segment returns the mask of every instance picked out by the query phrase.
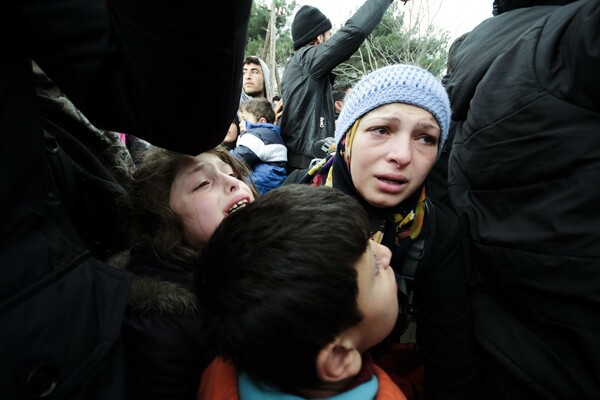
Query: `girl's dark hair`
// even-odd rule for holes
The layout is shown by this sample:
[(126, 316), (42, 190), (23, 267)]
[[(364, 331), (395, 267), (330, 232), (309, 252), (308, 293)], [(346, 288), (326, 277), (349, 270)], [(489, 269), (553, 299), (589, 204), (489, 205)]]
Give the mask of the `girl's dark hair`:
[[(133, 241), (134, 248), (155, 255), (162, 260), (177, 263), (191, 263), (199, 253), (200, 249), (192, 245), (185, 240), (185, 230), (182, 218), (169, 207), (169, 200), (172, 183), (179, 172), (186, 166), (194, 162), (193, 156), (170, 151), (156, 147), (151, 147), (145, 154), (141, 164), (133, 175), (133, 181), (129, 190), (129, 220)], [(216, 155), (222, 160), (231, 166), (237, 179), (246, 181), (257, 195), (256, 190), (252, 184), (248, 168), (223, 147), (219, 146), (207, 152)]]

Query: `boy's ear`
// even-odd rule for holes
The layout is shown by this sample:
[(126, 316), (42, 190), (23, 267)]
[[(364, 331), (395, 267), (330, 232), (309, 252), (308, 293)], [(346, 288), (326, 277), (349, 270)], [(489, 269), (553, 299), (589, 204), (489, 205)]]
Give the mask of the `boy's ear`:
[(359, 372), (362, 366), (362, 357), (360, 352), (350, 343), (338, 343), (337, 340), (323, 347), (317, 356), (316, 365), (317, 375), (322, 382), (338, 382), (356, 376)]
[(259, 123), (266, 123), (267, 121), (265, 117), (260, 117), (258, 120)]
[(339, 100), (336, 100), (334, 103), (334, 107), (336, 111), (341, 112), (343, 106), (343, 102)]

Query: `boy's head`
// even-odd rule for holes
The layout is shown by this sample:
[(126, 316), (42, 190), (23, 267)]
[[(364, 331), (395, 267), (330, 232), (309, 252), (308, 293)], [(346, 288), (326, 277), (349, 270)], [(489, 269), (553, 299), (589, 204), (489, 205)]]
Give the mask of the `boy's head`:
[(334, 103), (334, 109), (335, 113), (339, 115), (343, 107), (345, 99), (347, 95), (352, 89), (352, 83), (345, 81), (336, 82), (333, 86), (332, 91)]
[(345, 383), (360, 371), (363, 352), (385, 338), (394, 326), (398, 310), (395, 276), (389, 264), (391, 254), (387, 248), (369, 240), (369, 223), (363, 208), (352, 198), (333, 188), (297, 184), (283, 186), (268, 193), (224, 220), (203, 251), (201, 266), (196, 277), (196, 289), (207, 315), (207, 322), (218, 353), (256, 380), (269, 383), (285, 391)]
[(258, 98), (252, 98), (241, 102), (239, 108), (242, 121), (247, 121), (253, 123), (274, 123), (275, 119), (275, 113), (272, 105), (267, 98), (262, 97)]

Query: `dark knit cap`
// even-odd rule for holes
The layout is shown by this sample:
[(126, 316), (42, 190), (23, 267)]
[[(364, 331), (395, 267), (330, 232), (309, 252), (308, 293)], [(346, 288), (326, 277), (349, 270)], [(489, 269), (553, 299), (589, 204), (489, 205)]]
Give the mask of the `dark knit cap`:
[(331, 21), (317, 8), (305, 5), (299, 9), (294, 18), (291, 29), (293, 42), (293, 47), (295, 51), (313, 40), (319, 35), (331, 29), (332, 27)]
[(577, 0), (493, 0), (493, 9), (492, 14), (496, 15), (516, 9), (521, 8), (536, 6), (551, 5), (557, 5), (555, 6), (565, 5), (573, 2)]

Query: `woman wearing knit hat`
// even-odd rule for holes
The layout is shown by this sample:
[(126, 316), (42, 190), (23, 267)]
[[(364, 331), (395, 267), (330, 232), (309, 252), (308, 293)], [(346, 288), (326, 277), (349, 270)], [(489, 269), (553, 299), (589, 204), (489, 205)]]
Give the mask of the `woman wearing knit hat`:
[[(392, 265), (397, 275), (400, 301), (405, 307), (398, 321), (405, 321), (388, 340), (387, 347), (372, 349), (372, 354), (378, 359), (383, 352), (388, 354), (411, 320), (415, 320), (417, 344), (423, 360), (424, 390), (427, 398), (476, 398), (479, 362), (473, 336), (467, 265), (463, 257), (461, 227), (455, 214), (445, 205), (427, 199), (424, 181), (435, 162), (447, 136), (450, 117), (450, 107), (448, 97), (439, 79), (423, 69), (413, 65), (391, 65), (372, 72), (357, 83), (347, 97), (337, 122), (335, 136), (337, 147), (334, 154), (309, 171), (304, 180), (314, 185), (332, 186), (356, 197), (369, 214), (373, 238), (393, 251)], [(409, 398), (402, 376), (396, 374), (398, 383)]]
[(292, 22), (291, 31), (295, 53), (285, 67), (281, 83), (283, 106), (281, 121), (282, 137), (288, 150), (288, 174), (294, 169), (306, 169), (314, 157), (313, 146), (317, 141), (333, 136), (335, 128), (335, 112), (333, 104), (332, 85), (334, 68), (351, 57), (380, 22), (393, 0), (366, 0), (342, 28), (332, 35), (332, 22), (317, 8), (305, 5), (298, 10)]

